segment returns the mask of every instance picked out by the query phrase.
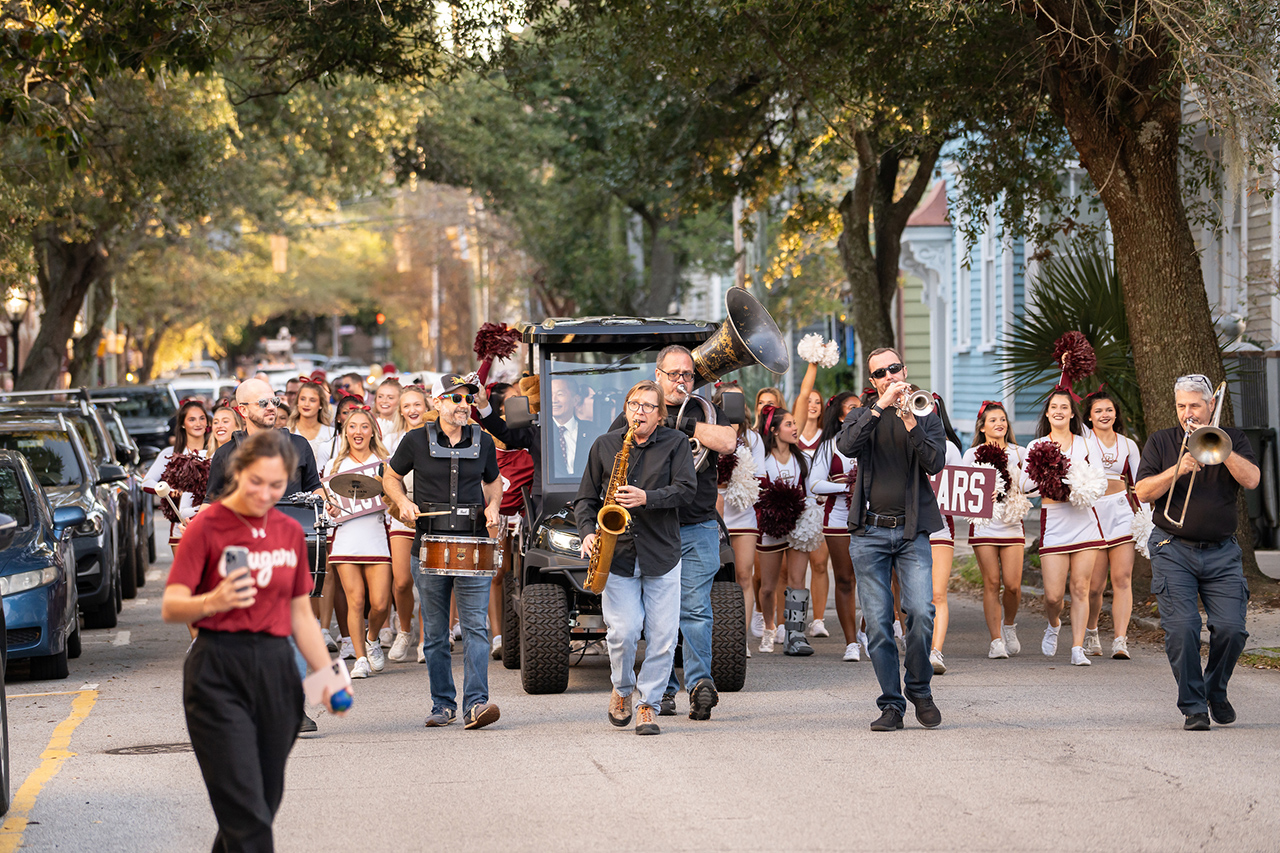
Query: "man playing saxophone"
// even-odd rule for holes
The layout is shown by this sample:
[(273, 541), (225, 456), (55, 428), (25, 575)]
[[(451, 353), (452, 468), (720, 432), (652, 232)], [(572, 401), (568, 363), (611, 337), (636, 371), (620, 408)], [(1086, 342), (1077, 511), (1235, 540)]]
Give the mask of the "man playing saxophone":
[[(644, 380), (629, 389), (624, 408), (630, 426), (603, 434), (591, 446), (575, 503), (576, 523), (582, 538), (582, 555), (588, 558), (597, 545), (597, 516), (607, 494), (630, 514), (630, 526), (615, 540), (608, 582), (601, 593), (613, 687), (608, 710), (609, 721), (618, 728), (631, 724), (633, 692), (640, 692), (636, 715), (636, 734), (659, 734), (656, 716), (672, 665), (679, 626), (681, 587), (681, 541), (678, 508), (695, 497), (697, 483), (691, 450), (685, 434), (661, 425), (667, 414), (662, 391), (653, 380)], [(634, 672), (635, 651), (642, 632), (646, 639), (646, 656), (638, 678)], [(630, 429), (633, 443), (624, 454), (624, 441)], [(608, 488), (616, 474), (619, 486)], [(614, 471), (615, 461), (626, 468)]]

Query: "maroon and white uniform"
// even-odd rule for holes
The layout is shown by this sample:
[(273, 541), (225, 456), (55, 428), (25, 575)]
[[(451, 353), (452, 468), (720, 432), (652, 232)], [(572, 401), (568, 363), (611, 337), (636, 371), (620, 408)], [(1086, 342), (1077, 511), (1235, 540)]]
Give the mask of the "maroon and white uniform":
[[(1085, 550), (1102, 548), (1105, 544), (1097, 515), (1093, 508), (1081, 509), (1067, 502), (1057, 503), (1043, 503), (1041, 509), (1041, 555), (1068, 554)], [(1101, 461), (1091, 458), (1084, 436), (1073, 435), (1071, 446), (1065, 453), (1073, 465), (1092, 465), (1101, 469)], [(1024, 492), (1032, 493), (1038, 490), (1036, 483), (1024, 472), (1022, 485)], [(1051, 437), (1045, 436), (1028, 444), (1028, 451), (1039, 443), (1052, 441)]]
[[(1025, 531), (1022, 519), (1012, 522), (1007, 522), (996, 519), (976, 531), (970, 524), (969, 545), (990, 545), (1001, 546), (1025, 544)], [(1010, 444), (1005, 447), (1008, 458), (1008, 472), (1011, 480), (1010, 488), (1019, 488), (1026, 451), (1016, 444)], [(975, 465), (977, 447), (973, 447), (965, 452), (962, 465)]]

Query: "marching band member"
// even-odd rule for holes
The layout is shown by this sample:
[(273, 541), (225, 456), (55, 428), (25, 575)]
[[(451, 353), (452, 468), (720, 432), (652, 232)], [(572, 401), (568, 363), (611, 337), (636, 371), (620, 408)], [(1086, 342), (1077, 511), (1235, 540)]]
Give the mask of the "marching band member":
[(858, 397), (849, 391), (842, 391), (832, 397), (825, 407), (819, 439), (815, 447), (809, 482), (809, 490), (823, 502), (823, 532), (835, 580), (835, 608), (847, 644), (842, 660), (855, 662), (861, 659), (860, 644), (867, 641), (857, 630), (857, 620), (854, 571), (850, 557), (848, 519), (852, 497), (852, 485), (856, 478), (856, 461), (840, 452), (836, 446), (836, 439), (846, 416), (861, 405)]
[(1130, 494), (1134, 475), (1140, 464), (1140, 452), (1135, 442), (1127, 436), (1123, 418), (1113, 398), (1103, 389), (1085, 398), (1082, 406), (1087, 433), (1086, 442), (1097, 456), (1107, 474), (1107, 492), (1094, 506), (1100, 525), (1105, 546), (1100, 550), (1092, 573), (1089, 597), (1089, 619), (1084, 642), (1085, 654), (1100, 657), (1103, 652), (1098, 633), (1098, 623), (1109, 572), (1112, 588), (1112, 614), (1114, 633), (1110, 656), (1116, 659), (1129, 659), (1127, 631), (1133, 607), (1132, 576), (1135, 549), (1132, 528), (1137, 502)]
[[(391, 517), (388, 531), (391, 555), (392, 577), (392, 593), (398, 625), (387, 656), (395, 662), (407, 662), (413, 642), (412, 631), (412, 617), (415, 609), (413, 572), (411, 566), (413, 555), (414, 528)], [(390, 436), (387, 442), (387, 452), (393, 456), (406, 433), (427, 423), (428, 404), (427, 393), (421, 386), (409, 385), (401, 390)], [(404, 477), (404, 489), (412, 501), (412, 471)], [(421, 621), (419, 622), (418, 655), (422, 655)]]
[[(935, 675), (944, 674), (947, 670), (942, 651), (949, 622), (948, 588), (954, 556), (955, 530), (953, 517), (943, 515), (944, 527), (930, 534), (932, 577), (932, 600), (935, 610), (930, 658), (930, 663)], [(944, 430), (945, 465), (956, 466), (962, 463), (961, 443), (950, 421), (944, 404), (939, 396), (934, 395), (934, 412), (940, 417)], [(912, 392), (918, 390), (913, 385)]]
[[(879, 396), (874, 406), (850, 411), (835, 445), (840, 452), (857, 460), (858, 471), (849, 518), (850, 550), (868, 628), (869, 652), (882, 693), (876, 702), (882, 713), (871, 725), (872, 731), (889, 731), (902, 728), (907, 699), (914, 703), (917, 720), (925, 727), (937, 727), (942, 717), (931, 695), (932, 667), (928, 659), (933, 630), (932, 573), (928, 535), (944, 526), (929, 478), (945, 466), (945, 439), (941, 419), (930, 412), (918, 420), (909, 409), (899, 408), (908, 393), (907, 371), (895, 349), (878, 348), (868, 356), (868, 370)], [(890, 578), (897, 575), (905, 625), (905, 696), (899, 676), (897, 647), (892, 637), (893, 601)]]
[[(613, 685), (608, 712), (610, 723), (621, 728), (632, 720), (632, 695), (639, 691), (635, 732), (640, 735), (659, 735), (656, 717), (671, 671), (679, 629), (681, 588), (681, 543), (678, 508), (695, 498), (697, 481), (687, 435), (661, 425), (668, 414), (661, 386), (645, 379), (628, 390), (624, 407), (634, 429), (632, 444), (623, 460), (616, 459), (623, 452), (627, 430), (613, 430), (597, 438), (590, 448), (574, 505), (583, 558), (589, 557), (597, 545), (597, 516), (615, 473), (623, 477), (625, 484), (616, 489), (615, 500), (631, 514), (631, 528), (617, 537), (602, 600)], [(638, 678), (634, 671), (635, 649), (643, 631), (647, 651)], [(619, 460), (628, 464), (625, 472), (613, 472)]]
[[(1209, 730), (1211, 719), (1221, 725), (1233, 723), (1237, 715), (1227, 696), (1227, 684), (1248, 636), (1246, 625), (1248, 586), (1242, 570), (1241, 550), (1236, 540), (1236, 504), (1239, 488), (1257, 488), (1261, 476), (1245, 433), (1226, 427), (1233, 449), (1223, 464), (1203, 465), (1180, 448), (1185, 432), (1211, 422), (1214, 394), (1206, 376), (1195, 374), (1176, 379), (1174, 393), (1179, 426), (1151, 433), (1142, 454), (1135, 489), (1138, 500), (1153, 503), (1155, 528), (1148, 539), (1152, 566), (1152, 591), (1157, 597), (1166, 650), (1178, 688), (1178, 707), (1185, 716), (1184, 730)], [(1197, 599), (1203, 602), (1210, 636), (1207, 664), (1202, 670), (1200, 659), (1201, 617)], [(1177, 516), (1185, 505), (1187, 515), (1181, 526), (1166, 514), (1166, 507)]]
[[(969, 540), (983, 578), (983, 611), (991, 639), (988, 655), (990, 659), (1006, 659), (1021, 652), (1016, 630), (1016, 617), (1020, 602), (1025, 543), (1025, 535), (1022, 518), (1015, 520), (994, 519), (981, 528), (970, 525)], [(1007, 490), (1020, 489), (1025, 450), (1012, 441), (1007, 411), (999, 401), (984, 401), (978, 411), (972, 446), (965, 452), (962, 465), (977, 464), (985, 446), (994, 447), (1003, 453)]]
[[(758, 540), (758, 525), (754, 505), (759, 493), (758, 473), (764, 468), (764, 453), (759, 434), (744, 421), (736, 427), (737, 441), (734, 453), (720, 460), (722, 471), (718, 477), (718, 487), (722, 516), (734, 554), (736, 580), (743, 592), (746, 618), (753, 636), (762, 637), (764, 630), (763, 615), (756, 607), (754, 570)], [(727, 383), (716, 391), (713, 401), (723, 410), (724, 393), (742, 393), (726, 389), (736, 387)], [(750, 638), (748, 638), (746, 654), (750, 657)]]

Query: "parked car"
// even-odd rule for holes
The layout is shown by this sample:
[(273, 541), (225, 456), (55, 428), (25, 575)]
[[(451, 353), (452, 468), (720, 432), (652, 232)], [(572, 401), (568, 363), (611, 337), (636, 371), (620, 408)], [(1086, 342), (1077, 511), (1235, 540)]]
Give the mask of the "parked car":
[(145, 586), (145, 576), (148, 563), (154, 563), (157, 557), (155, 540), (154, 517), (155, 501), (143, 491), (142, 483), (152, 463), (160, 453), (160, 449), (150, 445), (142, 446), (137, 445), (124, 427), (123, 421), (113, 403), (98, 401), (99, 411), (115, 446), (117, 459), (130, 475), (130, 484), (134, 506), (141, 509), (135, 516), (139, 529), (140, 547), (146, 547), (146, 557), (139, 555), (137, 562), (137, 586)]
[(211, 407), (220, 399), (233, 399), (238, 382), (236, 378), (216, 378), (183, 376), (173, 379), (168, 383), (179, 401), (196, 397), (204, 399)]
[(0, 450), (0, 511), (14, 519), (17, 526), (12, 544), (0, 554), (0, 594), (3, 598), (6, 651), (9, 659), (29, 659), (33, 679), (65, 679), (68, 674), (68, 659), (80, 657), (81, 643), (74, 572), (75, 558), (71, 539), (73, 529), (88, 519), (83, 508), (75, 506), (52, 507), (28, 460), (21, 453)]
[(145, 385), (125, 385), (92, 389), (88, 392), (94, 399), (110, 399), (115, 403), (129, 433), (140, 446), (149, 445), (162, 449), (168, 445), (172, 426), (170, 422), (177, 412), (179, 400), (169, 383), (156, 383)]
[(76, 570), (76, 585), (80, 608), (87, 628), (114, 628), (122, 605), (120, 572), (121, 564), (117, 550), (117, 510), (110, 484), (126, 477), (124, 469), (117, 465), (95, 466), (76, 428), (62, 415), (10, 415), (0, 421), (0, 449), (18, 452), (25, 456), (54, 508), (73, 506), (85, 511), (85, 519), (71, 527)]
[[(7, 716), (7, 699), (4, 679), (7, 669), (7, 654), (4, 644), (0, 644), (0, 815), (7, 813), (11, 800), (10, 787), (9, 735)], [(9, 547), (18, 530), (18, 525), (13, 518), (0, 513), (0, 552)], [(5, 630), (3, 608), (0, 608), (0, 633)]]

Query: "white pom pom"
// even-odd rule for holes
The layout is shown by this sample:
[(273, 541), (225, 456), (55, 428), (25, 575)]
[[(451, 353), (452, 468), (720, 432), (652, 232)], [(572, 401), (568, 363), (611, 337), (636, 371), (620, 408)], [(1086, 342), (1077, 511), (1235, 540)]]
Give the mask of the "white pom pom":
[(825, 356), (823, 340), (821, 335), (811, 332), (803, 337), (797, 346), (797, 354), (806, 361), (812, 363), (821, 363)]
[(1135, 544), (1136, 550), (1145, 557), (1150, 558), (1149, 547), (1149, 538), (1154, 528), (1153, 511), (1150, 505), (1139, 503), (1139, 510), (1135, 512), (1132, 524), (1132, 534)]
[(749, 448), (739, 445), (735, 452), (737, 461), (725, 490), (725, 501), (741, 511), (753, 507), (759, 498), (760, 487), (755, 463)]
[(827, 342), (823, 347), (823, 352), (818, 364), (824, 368), (833, 368), (839, 363), (840, 357), (840, 351), (838, 343), (833, 340)]
[(1032, 508), (1030, 501), (1024, 493), (1015, 486), (1008, 494), (1003, 502), (997, 504), (996, 511), (1003, 523), (1010, 524), (1020, 522)]
[(1091, 465), (1086, 464), (1072, 465), (1072, 467), (1063, 481), (1070, 489), (1069, 499), (1071, 504), (1077, 508), (1086, 509), (1093, 507), (1097, 500), (1106, 494), (1107, 480), (1105, 472)]
[(792, 531), (787, 538), (791, 547), (797, 550), (807, 552), (815, 549), (823, 542), (822, 525), (822, 510), (813, 500), (806, 500), (807, 505)]

